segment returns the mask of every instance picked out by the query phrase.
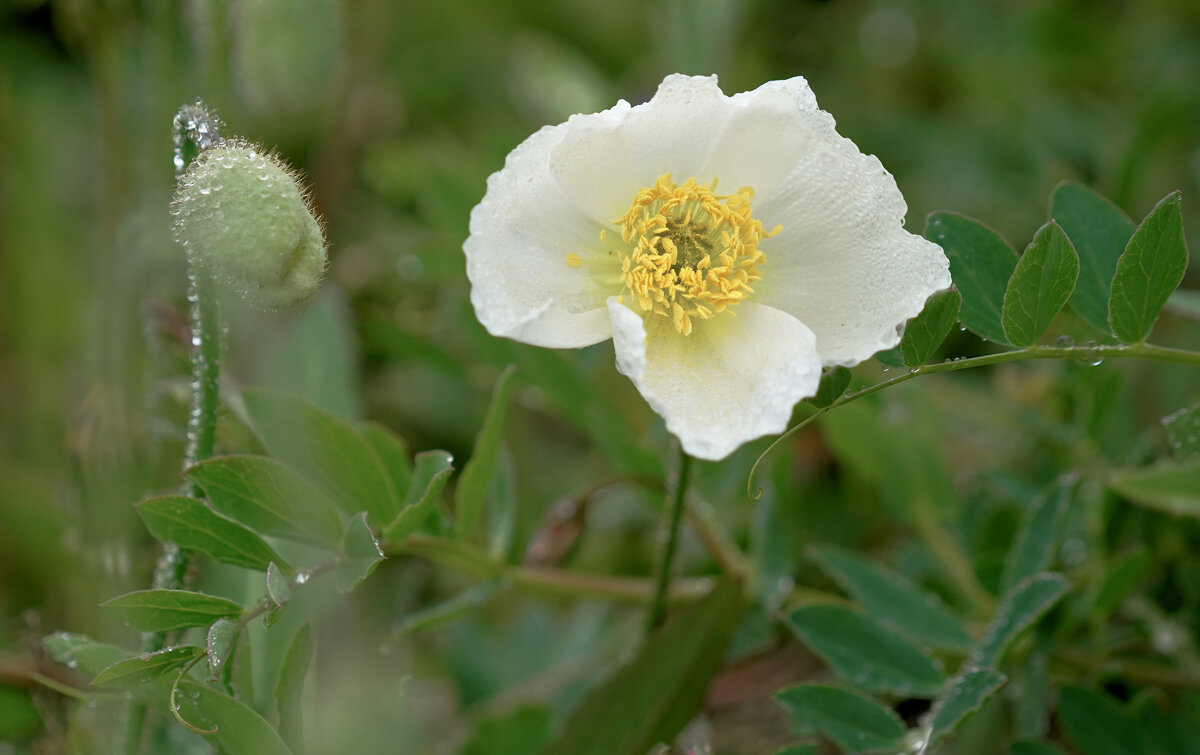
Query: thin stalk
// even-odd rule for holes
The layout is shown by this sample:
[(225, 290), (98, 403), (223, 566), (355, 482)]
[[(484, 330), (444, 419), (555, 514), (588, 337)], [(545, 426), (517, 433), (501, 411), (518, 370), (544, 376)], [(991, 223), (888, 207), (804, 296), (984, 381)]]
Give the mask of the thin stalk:
[(885, 381), (841, 397), (815, 412), (779, 436), (755, 461), (748, 476), (747, 495), (754, 501), (762, 497), (762, 488), (755, 488), (754, 481), (759, 467), (766, 457), (789, 438), (828, 411), (923, 375), (931, 375), (1012, 362), (1040, 359), (1072, 359), (1093, 361), (1119, 358), (1169, 362), (1200, 367), (1200, 352), (1142, 343), (1131, 345), (1105, 345), (1062, 347), (1048, 346), (1036, 346), (977, 357), (959, 359), (924, 365)]
[[(187, 468), (213, 455), (219, 395), (219, 366), (221, 350), (221, 329), (218, 297), (210, 274), (189, 263), (188, 298), (191, 305), (192, 372), (190, 408), (183, 468)], [(220, 141), (220, 122), (198, 102), (181, 108), (173, 121), (172, 136), (174, 146), (173, 165), (178, 180), (196, 155)], [(175, 589), (186, 585), (190, 554), (171, 543), (165, 543), (154, 572), (153, 587), (159, 589)], [(131, 704), (125, 730), (125, 753), (135, 755), (141, 751), (146, 710), (142, 704)], [(167, 634), (161, 632), (142, 635), (142, 651), (146, 653), (160, 651), (166, 644)], [(185, 489), (190, 496), (199, 497), (202, 492), (190, 481)]]
[(653, 630), (661, 624), (666, 614), (666, 598), (670, 583), (670, 576), (677, 544), (691, 462), (691, 457), (680, 448), (678, 455), (677, 473), (668, 495), (667, 506), (668, 527), (667, 535), (655, 579), (655, 586), (646, 622), (647, 631)]

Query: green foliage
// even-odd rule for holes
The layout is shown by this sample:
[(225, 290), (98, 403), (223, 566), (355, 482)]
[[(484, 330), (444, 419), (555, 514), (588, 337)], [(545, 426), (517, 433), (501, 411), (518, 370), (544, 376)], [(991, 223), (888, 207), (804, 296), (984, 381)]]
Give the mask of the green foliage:
[(1042, 227), (1019, 260), (1005, 290), (1002, 317), (1003, 330), (1010, 344), (1022, 347), (1035, 345), (1066, 303), (1075, 287), (1080, 265), (1076, 251), (1060, 226), (1053, 220)]
[(1102, 332), (1109, 330), (1108, 305), (1118, 258), (1123, 253), (1134, 228), (1132, 221), (1109, 200), (1087, 187), (1071, 182), (1062, 182), (1054, 191), (1051, 198), (1050, 215), (1066, 233), (1078, 255), (1079, 269), (1078, 280), (1070, 299), (1073, 309), (1091, 325)]
[(721, 653), (739, 616), (741, 597), (736, 582), (726, 581), (718, 585), (710, 595), (692, 607), (674, 612), (663, 625), (642, 644), (633, 658), (590, 692), (569, 717), (559, 735), (542, 751), (542, 755), (598, 755), (619, 752), (644, 752), (660, 742), (669, 742), (690, 719), (701, 702), (709, 680), (719, 664)]
[(1112, 490), (1137, 505), (1183, 516), (1200, 517), (1200, 459), (1192, 458), (1183, 461), (1163, 460), (1149, 467), (1134, 469), (1120, 469), (1113, 471), (1108, 484)]
[(1050, 494), (1038, 495), (1025, 512), (1006, 561), (1004, 574), (1001, 585), (1006, 592), (1022, 581), (1050, 567), (1061, 539), (1062, 524), (1069, 506), (1074, 488), (1073, 480), (1065, 480), (1056, 484)]
[(445, 451), (429, 451), (420, 453), (415, 457), (413, 470), (403, 504), (393, 521), (388, 524), (384, 531), (384, 537), (389, 540), (399, 540), (417, 531), (434, 510), (438, 497), (453, 471), (452, 458)]
[(1162, 199), (1137, 228), (1120, 258), (1112, 282), (1112, 292), (1109, 304), (1109, 320), (1114, 334), (1124, 343), (1140, 343), (1146, 339), (1168, 297), (1181, 283), (1188, 261), (1188, 251), (1183, 233), (1180, 192), (1175, 192)]
[(105, 668), (95, 675), (91, 682), (93, 686), (100, 688), (127, 689), (143, 685), (204, 655), (205, 649), (197, 646), (177, 646), (137, 657), (119, 661)]
[(379, 544), (367, 523), (367, 513), (363, 512), (349, 520), (342, 548), (342, 557), (338, 564), (335, 575), (338, 589), (343, 592), (349, 592), (371, 573), (384, 556)]
[(937, 597), (919, 588), (900, 575), (875, 565), (850, 551), (832, 546), (809, 547), (808, 555), (862, 606), (868, 616), (891, 630), (927, 647), (963, 653), (970, 648), (972, 642), (960, 619), (954, 616)]
[(1001, 343), (1005, 342), (1002, 314), (1007, 286), (1017, 266), (1017, 255), (1010, 245), (996, 232), (979, 222), (957, 213), (937, 212), (927, 217), (925, 237), (941, 245), (949, 260), (952, 279), (962, 298), (959, 318), (965, 326), (983, 338)]
[(497, 379), (491, 403), (479, 434), (476, 439), (472, 456), (464, 466), (455, 493), (456, 531), (461, 535), (470, 534), (476, 526), (483, 509), (488, 488), (495, 473), (502, 437), (505, 416), (515, 368), (509, 366)]
[(930, 730), (927, 747), (934, 748), (946, 737), (954, 733), (967, 718), (977, 712), (1008, 681), (1004, 675), (990, 669), (977, 668), (961, 672), (950, 680), (945, 691), (932, 707), (930, 714)]
[(280, 667), (274, 690), (275, 702), (279, 723), (278, 727), (280, 735), (294, 755), (303, 755), (304, 747), (302, 696), (305, 680), (316, 652), (316, 642), (311, 625), (305, 622), (292, 638)]
[(905, 366), (916, 368), (926, 363), (946, 338), (957, 320), (962, 300), (960, 295), (954, 288), (932, 295), (926, 303), (921, 313), (907, 323), (899, 345)]
[(788, 714), (794, 732), (801, 735), (821, 732), (840, 745), (845, 752), (897, 751), (900, 747), (905, 733), (904, 725), (895, 713), (872, 698), (834, 686), (815, 684), (804, 684), (790, 687), (778, 692), (775, 697)]
[(102, 604), (119, 618), (143, 632), (161, 632), (209, 625), (216, 619), (241, 616), (243, 610), (242, 606), (227, 599), (190, 591), (165, 589), (152, 589), (129, 593), (113, 598)]
[(867, 618), (851, 610), (835, 606), (813, 606), (792, 611), (786, 620), (792, 631), (845, 680), (866, 691), (904, 696), (934, 697), (945, 680), (939, 664), (920, 648), (909, 643)]
[(137, 504), (137, 511), (150, 534), (162, 542), (174, 543), (185, 549), (201, 553), (220, 562), (257, 570), (266, 570), (268, 564), (275, 563), (286, 569), (290, 568), (284, 560), (258, 536), (248, 529), (217, 514), (200, 500), (184, 496), (163, 496), (145, 500)]
[(979, 667), (997, 668), (1014, 641), (1057, 603), (1069, 589), (1069, 582), (1060, 574), (1042, 573), (1030, 576), (1009, 590), (996, 611), (984, 635), (969, 658), (969, 663)]
[(1133, 755), (1144, 752), (1138, 734), (1138, 728), (1132, 717), (1109, 697), (1078, 686), (1064, 686), (1060, 691), (1059, 718), (1066, 733), (1085, 755)]

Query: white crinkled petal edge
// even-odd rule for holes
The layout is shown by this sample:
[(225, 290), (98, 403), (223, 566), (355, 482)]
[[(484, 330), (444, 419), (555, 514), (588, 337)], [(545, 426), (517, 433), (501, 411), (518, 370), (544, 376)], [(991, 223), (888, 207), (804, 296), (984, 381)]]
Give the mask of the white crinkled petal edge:
[(647, 320), (615, 298), (608, 300), (618, 370), (630, 378), (654, 411), (664, 418), (668, 431), (678, 437), (685, 452), (699, 459), (721, 460), (747, 441), (785, 430), (796, 402), (815, 394), (821, 378), (821, 362), (811, 330), (787, 313), (749, 301), (738, 304), (735, 317), (728, 315), (696, 323), (690, 336), (680, 335), (665, 317), (652, 316)]

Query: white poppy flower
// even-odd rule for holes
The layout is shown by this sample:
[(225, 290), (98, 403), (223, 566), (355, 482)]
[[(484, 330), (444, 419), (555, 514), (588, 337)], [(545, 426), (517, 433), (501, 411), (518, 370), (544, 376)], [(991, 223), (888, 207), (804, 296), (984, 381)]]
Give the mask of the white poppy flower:
[(947, 259), (939, 246), (902, 229), (906, 206), (893, 178), (879, 162), (836, 133), (833, 117), (820, 110), (804, 78), (769, 82), (753, 91), (726, 97), (714, 77), (667, 76), (650, 102), (632, 108), (625, 100), (605, 112), (573, 116), (565, 123), (539, 130), (509, 154), (503, 169), (489, 177), (486, 195), (470, 216), (470, 236), (464, 244), (472, 302), (480, 322), (493, 334), (544, 347), (576, 348), (613, 338), (618, 370), (627, 375), (691, 456), (713, 460), (725, 457), (746, 441), (785, 430), (795, 403), (816, 393), (823, 365), (853, 365), (897, 344), (905, 321), (919, 313), (928, 296), (951, 285)]

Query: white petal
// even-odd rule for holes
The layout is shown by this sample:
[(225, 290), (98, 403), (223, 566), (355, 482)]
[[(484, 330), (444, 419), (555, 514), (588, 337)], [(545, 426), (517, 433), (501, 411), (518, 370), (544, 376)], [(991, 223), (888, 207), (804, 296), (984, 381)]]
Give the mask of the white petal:
[(907, 208), (893, 178), (873, 155), (863, 155), (853, 143), (836, 133), (832, 118), (818, 110), (801, 118), (809, 135), (807, 143), (792, 139), (793, 150), (777, 157), (790, 168), (783, 181), (761, 183), (765, 190), (757, 190), (753, 213), (768, 229), (782, 225), (781, 233), (759, 244), (767, 259), (760, 269), (763, 279), (755, 285), (754, 300), (789, 312), (815, 332), (823, 363), (852, 365), (896, 344), (904, 321), (919, 313), (929, 295), (951, 285), (948, 262), (939, 246), (902, 229)]
[[(605, 299), (620, 290), (619, 263), (613, 250), (600, 245), (600, 227), (564, 195), (548, 171), (550, 149), (564, 136), (566, 124), (539, 130), (509, 154), (503, 169), (489, 177), (486, 196), (470, 213), (470, 236), (464, 244), (472, 304), (481, 323), (493, 334), (541, 346), (567, 348), (587, 346), (611, 337)], [(570, 254), (579, 255), (580, 266), (571, 266)]]
[(694, 331), (686, 337), (678, 333), (666, 318), (653, 316), (647, 320), (614, 298), (609, 300), (618, 370), (630, 378), (655, 412), (664, 418), (668, 430), (679, 438), (685, 451), (696, 458), (720, 460), (753, 438), (784, 431), (795, 403), (816, 393), (822, 365), (811, 330), (787, 313), (748, 301), (737, 304), (735, 316), (727, 314), (705, 321), (693, 320)]
[(715, 176), (703, 172), (709, 156), (721, 135), (725, 122), (733, 112), (729, 100), (718, 87), (716, 77), (692, 77), (675, 74), (665, 78), (650, 101), (632, 108), (618, 107), (598, 114), (573, 116), (567, 123), (568, 131), (551, 151), (551, 171), (565, 193), (599, 223), (610, 225), (627, 211), (639, 189), (653, 185), (656, 177), (670, 172), (679, 183), (693, 177), (705, 184)]

